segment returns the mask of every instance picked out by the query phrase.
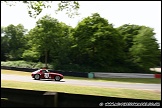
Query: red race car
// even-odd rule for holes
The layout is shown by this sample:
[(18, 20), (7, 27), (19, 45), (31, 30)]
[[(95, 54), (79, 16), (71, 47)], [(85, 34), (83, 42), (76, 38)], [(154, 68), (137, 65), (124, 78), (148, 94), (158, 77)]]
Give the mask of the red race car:
[(37, 70), (31, 73), (33, 74), (31, 74), (32, 78), (34, 78), (35, 80), (46, 79), (54, 79), (56, 81), (61, 81), (59, 80), (63, 79), (63, 75), (61, 74), (52, 72), (47, 69), (41, 69)]

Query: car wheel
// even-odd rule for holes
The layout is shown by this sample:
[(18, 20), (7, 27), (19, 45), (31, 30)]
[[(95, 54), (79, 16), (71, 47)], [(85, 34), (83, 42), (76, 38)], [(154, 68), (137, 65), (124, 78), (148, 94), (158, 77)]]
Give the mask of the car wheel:
[(55, 81), (60, 81), (61, 80), (60, 76), (55, 76)]
[(39, 80), (40, 79), (40, 75), (38, 74), (37, 73), (34, 77), (35, 80)]

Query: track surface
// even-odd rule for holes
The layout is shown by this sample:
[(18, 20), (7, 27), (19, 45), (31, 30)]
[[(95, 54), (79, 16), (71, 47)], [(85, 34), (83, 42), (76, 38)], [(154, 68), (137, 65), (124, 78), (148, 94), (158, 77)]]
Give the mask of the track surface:
[(70, 85), (68, 84), (72, 85), (85, 86), (100, 87), (104, 88), (103, 87), (107, 89), (108, 88), (121, 88), (132, 89), (149, 90), (157, 91), (161, 92), (161, 84), (151, 84), (135, 83), (129, 83), (117, 82), (101, 81), (93, 81), (81, 80), (67, 79), (63, 79), (60, 81), (56, 81), (49, 79), (35, 80), (29, 76), (13, 75), (5, 74), (1, 74), (1, 80), (6, 80), (26, 82), (35, 82), (39, 83), (56, 84), (63, 84)]

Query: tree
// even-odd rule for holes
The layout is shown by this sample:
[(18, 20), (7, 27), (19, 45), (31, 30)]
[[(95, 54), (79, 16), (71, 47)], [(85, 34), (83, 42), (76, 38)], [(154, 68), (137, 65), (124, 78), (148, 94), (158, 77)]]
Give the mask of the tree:
[(50, 57), (53, 61), (52, 60), (53, 64), (53, 65), (55, 69), (63, 67), (63, 65), (66, 65), (71, 63), (71, 48), (73, 41), (71, 34), (71, 31), (74, 29), (70, 26), (66, 25), (66, 24), (61, 22), (60, 25), (60, 32), (58, 37), (57, 38), (57, 42), (55, 42), (55, 45), (51, 46), (53, 50), (50, 51)]
[(44, 56), (45, 54), (45, 61), (44, 61), (46, 66), (44, 67), (48, 67), (47, 64), (48, 61), (47, 60), (49, 54), (51, 50), (55, 50), (54, 47), (55, 49), (58, 43), (59, 45), (58, 38), (61, 33), (60, 25), (57, 19), (55, 19), (47, 15), (43, 17), (36, 22), (37, 23), (36, 27), (29, 31), (28, 40), (30, 40), (29, 43), (33, 49), (37, 49), (38, 53), (42, 55), (39, 56)]
[(132, 57), (132, 61), (137, 64), (141, 67), (142, 67), (147, 70), (149, 70), (149, 68), (157, 66), (157, 65), (159, 62), (160, 52), (159, 47), (157, 41), (154, 36), (155, 34), (153, 29), (145, 26), (141, 26), (141, 30), (140, 28), (139, 33), (136, 37), (134, 37), (133, 41), (133, 45), (130, 49), (130, 52)]
[(7, 56), (9, 52), (9, 44), (8, 43), (9, 39), (5, 36), (4, 37), (5, 33), (5, 27), (1, 27), (1, 61), (5, 61), (7, 58)]
[(131, 67), (133, 66), (134, 68), (134, 63), (132, 61), (132, 57), (130, 53), (130, 48), (132, 48), (133, 44), (133, 40), (135, 36), (136, 38), (136, 34), (137, 36), (139, 29), (140, 31), (140, 27), (141, 26), (137, 25), (132, 24), (134, 25), (127, 24), (125, 24), (115, 29), (120, 33), (121, 37), (122, 36), (124, 43), (124, 45), (122, 46), (125, 53), (124, 56), (125, 54), (125, 61), (124, 59), (123, 64), (126, 64), (124, 65), (131, 68), (131, 69), (135, 69), (133, 68)]
[(126, 53), (129, 52), (129, 48), (131, 48), (133, 44), (133, 38), (137, 35), (139, 30), (140, 30), (140, 26), (139, 25), (135, 25), (125, 24), (121, 26), (117, 28), (116, 28), (122, 36), (125, 42), (124, 50)]
[(92, 65), (90, 66), (97, 67), (108, 68), (108, 67), (118, 63), (121, 62), (123, 55), (123, 48), (122, 50), (123, 41), (118, 32), (115, 28), (113, 28), (112, 24), (109, 24), (107, 20), (103, 18), (102, 19), (98, 13), (94, 13), (93, 15), (86, 18), (85, 18), (80, 22), (79, 23), (75, 29), (73, 35), (76, 42), (73, 48), (75, 51), (75, 55), (72, 56), (76, 57), (75, 62), (79, 64)]
[(1, 42), (2, 46), (3, 49), (4, 45), (3, 47), (3, 44), (6, 43), (5, 45), (7, 46), (4, 46), (8, 48), (5, 48), (8, 50), (7, 53), (8, 58), (11, 60), (17, 60), (22, 59), (22, 54), (24, 50), (24, 47), (26, 43), (24, 36), (24, 34), (25, 34), (27, 30), (25, 29), (23, 25), (19, 24), (16, 26), (15, 26), (11, 24), (11, 25), (8, 26), (4, 28), (3, 38), (1, 35), (2, 42), (1, 40), (2, 44)]
[(47, 62), (53, 62), (55, 66), (54, 67), (60, 66), (58, 65), (61, 64), (69, 63), (70, 59), (68, 57), (70, 49), (71, 42), (70, 41), (70, 35), (69, 35), (72, 28), (72, 27), (66, 25), (65, 23), (60, 22), (59, 23), (57, 19), (53, 18), (48, 15), (46, 15), (38, 20), (37, 23), (36, 27), (29, 31), (29, 32), (26, 37), (27, 37), (28, 43), (28, 48), (24, 53), (24, 58), (31, 60), (32, 59), (36, 60), (43, 57), (44, 58), (43, 62), (45, 62), (46, 66), (44, 67), (48, 67), (47, 64)]
[(159, 64), (159, 62), (160, 52), (158, 48), (159, 48), (157, 41), (154, 36), (155, 34), (153, 29), (149, 27), (137, 25), (131, 24), (133, 25), (127, 24), (125, 24), (117, 28), (117, 29), (120, 33), (123, 38), (125, 43), (124, 48), (124, 49), (126, 56), (126, 62), (131, 69), (133, 70), (134, 68), (136, 71), (138, 67), (140, 69), (137, 71), (143, 71), (141, 70), (149, 71), (147, 70), (151, 67), (153, 67), (157, 64)]
[(58, 9), (54, 11), (57, 13), (61, 11), (65, 10), (67, 15), (71, 18), (74, 17), (74, 16), (79, 14), (78, 11), (79, 7), (79, 3), (76, 1), (62, 1), (58, 2), (57, 0), (57, 2), (55, 1), (1, 1), (1, 3), (5, 3), (11, 6), (16, 6), (14, 5), (18, 2), (21, 2), (27, 5), (28, 13), (30, 17), (34, 17), (35, 18), (42, 12), (44, 8), (51, 8), (53, 4), (51, 3), (55, 3), (59, 2), (58, 3)]

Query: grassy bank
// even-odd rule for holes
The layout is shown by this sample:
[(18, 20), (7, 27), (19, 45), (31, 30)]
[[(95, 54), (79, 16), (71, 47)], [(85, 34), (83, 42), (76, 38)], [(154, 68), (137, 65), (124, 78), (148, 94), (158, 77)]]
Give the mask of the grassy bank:
[(82, 94), (95, 95), (99, 96), (116, 97), (129, 98), (138, 99), (155, 100), (161, 100), (161, 93), (156, 91), (138, 90), (129, 89), (113, 88), (101, 88), (97, 87), (81, 86), (67, 85), (61, 84), (48, 84), (33, 82), (21, 82), (17, 81), (1, 80), (1, 87), (11, 88), (15, 88), (31, 90), (49, 91), (58, 92), (70, 93), (77, 94)]

